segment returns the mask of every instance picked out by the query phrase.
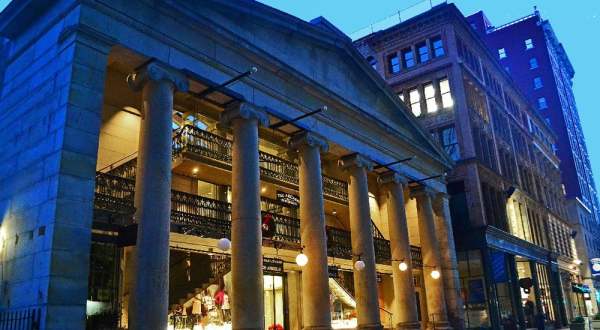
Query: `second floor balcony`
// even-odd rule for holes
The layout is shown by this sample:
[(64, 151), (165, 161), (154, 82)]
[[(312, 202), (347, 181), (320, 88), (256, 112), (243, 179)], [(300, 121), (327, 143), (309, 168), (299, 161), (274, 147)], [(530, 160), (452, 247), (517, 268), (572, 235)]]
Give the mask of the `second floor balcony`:
[[(225, 237), (230, 237), (231, 223), (231, 204), (225, 201), (208, 198), (184, 192), (173, 190), (171, 194), (171, 231), (178, 233), (206, 238), (219, 239)], [(96, 186), (94, 206), (96, 212), (113, 215), (119, 215), (130, 221), (134, 213), (135, 179), (99, 172), (96, 177)], [(299, 250), (301, 246), (300, 237), (300, 220), (296, 217), (297, 211), (294, 207), (275, 200), (262, 197), (261, 202), (261, 207), (263, 218), (270, 217), (274, 223), (274, 227), (269, 237), (264, 239), (263, 244), (267, 245), (276, 243), (285, 248)], [(352, 259), (351, 234), (348, 229), (326, 226), (328, 256), (343, 259)], [(386, 239), (373, 223), (371, 227), (374, 240), (374, 246), (377, 264), (390, 264), (391, 260), (390, 242)], [(411, 246), (411, 255), (414, 267), (422, 266), (420, 247)]]

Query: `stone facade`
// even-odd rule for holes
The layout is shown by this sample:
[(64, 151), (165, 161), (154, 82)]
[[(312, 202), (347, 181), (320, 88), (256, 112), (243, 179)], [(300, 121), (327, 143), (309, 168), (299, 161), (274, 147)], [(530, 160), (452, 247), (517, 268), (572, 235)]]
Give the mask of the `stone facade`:
[[(419, 295), (422, 325), (447, 326), (446, 305), (436, 300), (439, 295), (453, 296), (458, 288), (444, 289), (444, 278), (456, 274), (448, 212), (433, 211), (437, 199), (447, 191), (440, 174), (448, 171), (452, 163), (355, 49), (350, 40), (323, 18), (308, 23), (256, 2), (207, 1), (200, 3), (157, 1), (104, 2), (67, 0), (55, 2), (15, 1), (0, 14), (0, 36), (8, 39), (0, 101), (0, 158), (0, 202), (2, 237), (2, 294), (0, 313), (41, 310), (41, 329), (80, 329), (98, 318), (94, 306), (109, 306), (111, 327), (158, 329), (188, 321), (176, 309), (189, 306), (192, 315), (200, 315), (191, 301), (218, 286), (220, 319), (235, 328), (263, 329), (282, 322), (292, 328), (332, 328), (330, 309), (302, 307), (314, 285), (340, 295), (339, 302), (356, 310), (345, 314), (359, 328), (416, 327), (417, 301), (403, 302), (398, 297)], [(401, 264), (390, 256), (390, 220), (396, 228), (394, 246), (410, 247), (406, 272), (417, 279), (418, 288), (394, 283), (393, 287), (404, 292), (380, 292), (391, 285), (392, 266)], [(391, 171), (408, 184), (395, 188), (394, 210), (388, 213), (384, 190), (377, 182), (381, 173)], [(278, 278), (286, 283), (289, 312), (277, 318)], [(328, 265), (354, 276), (344, 284), (357, 294), (352, 298), (341, 285), (345, 274), (323, 276)], [(428, 189), (427, 202), (397, 195), (408, 193), (409, 187)], [(308, 271), (293, 262), (300, 251), (308, 255)], [(276, 129), (272, 125), (303, 115), (307, 117)], [(266, 217), (277, 217), (274, 237)], [(287, 193), (288, 205), (274, 198), (276, 193)], [(298, 206), (289, 205), (299, 193), (299, 220), (295, 218)], [(115, 281), (102, 287), (99, 274)], [(234, 77), (236, 84), (213, 88)], [(292, 135), (306, 141), (288, 144)], [(395, 313), (388, 312), (390, 302), (395, 301)], [(99, 265), (99, 260), (111, 262), (111, 267)], [(427, 258), (427, 265), (421, 264), (420, 253)], [(190, 287), (196, 279), (202, 287)], [(322, 189), (313, 180), (323, 180)], [(210, 266), (211, 274), (200, 271)], [(269, 301), (274, 309), (263, 308)]]
[[(481, 39), (453, 4), (441, 4), (422, 14), (387, 29), (379, 31), (355, 41), (355, 45), (372, 66), (387, 82), (412, 113), (457, 164), (447, 178), (449, 198), (445, 207), (440, 206), (440, 213), (449, 212), (452, 216), (457, 252), (455, 256), (450, 249), (442, 253), (447, 260), (457, 259), (461, 277), (453, 279), (454, 285), (462, 287), (466, 299), (464, 312), (468, 327), (499, 328), (505, 321), (519, 323), (523, 326), (532, 322), (524, 313), (519, 279), (539, 277), (538, 291), (526, 299), (535, 300), (536, 312), (541, 311), (558, 324), (565, 324), (567, 320), (562, 300), (561, 282), (556, 269), (576, 276), (579, 259), (571, 236), (567, 204), (561, 189), (559, 160), (554, 150), (556, 136), (544, 120), (529, 103)], [(456, 302), (448, 298), (448, 311), (455, 310)], [(474, 263), (482, 263), (482, 270), (472, 271)], [(477, 287), (486, 292), (484, 297), (476, 294)], [(517, 271), (509, 274), (515, 266)]]

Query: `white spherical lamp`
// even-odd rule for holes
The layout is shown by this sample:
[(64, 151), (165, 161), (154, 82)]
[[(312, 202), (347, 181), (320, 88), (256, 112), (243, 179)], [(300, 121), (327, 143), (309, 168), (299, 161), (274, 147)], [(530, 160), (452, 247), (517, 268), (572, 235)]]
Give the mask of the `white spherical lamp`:
[(298, 266), (303, 267), (308, 263), (308, 258), (305, 254), (301, 253), (296, 256), (296, 262)]
[(434, 279), (439, 279), (441, 275), (439, 271), (436, 269), (434, 269), (431, 273), (431, 277)]
[(408, 266), (406, 262), (405, 261), (401, 261), (399, 264), (399, 270), (403, 272), (407, 270), (408, 268)]
[(357, 260), (354, 265), (354, 268), (359, 271), (362, 271), (365, 267), (366, 266), (364, 262), (365, 261), (359, 260)]
[(228, 251), (231, 247), (231, 241), (227, 238), (222, 238), (217, 242), (217, 246), (220, 250), (224, 251)]

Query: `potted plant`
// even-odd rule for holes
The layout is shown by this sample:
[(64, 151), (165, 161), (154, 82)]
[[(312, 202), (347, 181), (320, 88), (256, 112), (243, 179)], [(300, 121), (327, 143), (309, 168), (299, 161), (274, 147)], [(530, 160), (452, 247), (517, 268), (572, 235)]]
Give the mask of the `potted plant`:
[(592, 327), (592, 329), (596, 330), (600, 330), (600, 312), (596, 314), (595, 314), (592, 319), (591, 323)]
[(571, 321), (570, 328), (572, 330), (585, 330), (585, 319), (582, 317), (581, 316), (577, 316)]

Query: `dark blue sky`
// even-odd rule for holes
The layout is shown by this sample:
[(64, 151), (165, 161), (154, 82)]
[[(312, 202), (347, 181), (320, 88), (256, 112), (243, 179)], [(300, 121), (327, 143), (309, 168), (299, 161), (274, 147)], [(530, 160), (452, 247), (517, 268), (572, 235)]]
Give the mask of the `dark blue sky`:
[[(534, 5), (537, 5), (543, 17), (550, 20), (555, 32), (564, 45), (576, 71), (574, 82), (576, 99), (597, 185), (600, 185), (600, 110), (597, 104), (600, 82), (600, 66), (597, 62), (600, 57), (600, 43), (597, 38), (600, 33), (600, 1), (594, 0), (561, 1), (557, 0), (511, 0), (493, 1), (471, 0), (455, 0), (454, 2), (466, 16), (483, 9), (494, 25), (500, 25), (532, 13)], [(401, 10), (422, 2), (421, 0), (376, 0), (372, 1), (358, 0), (260, 0), (264, 3), (306, 20), (319, 16), (324, 16), (344, 32), (350, 34), (392, 15)], [(9, 0), (0, 0), (0, 10), (6, 6)]]
[[(597, 103), (600, 93), (600, 43), (598, 37), (600, 30), (600, 0), (580, 0), (567, 2), (556, 0), (504, 0), (500, 1), (464, 0), (453, 1), (466, 16), (482, 9), (494, 25), (498, 26), (533, 13), (533, 6), (537, 5), (543, 18), (549, 19), (558, 37), (563, 44), (576, 71), (574, 82), (575, 95), (597, 185), (600, 186), (600, 108)], [(261, 2), (294, 15), (305, 20), (309, 20), (322, 15), (344, 32), (350, 35), (401, 10), (423, 2), (419, 0), (384, 1), (380, 0), (369, 1), (359, 0), (260, 0)], [(422, 6), (417, 5), (411, 11), (415, 11)], [(435, 4), (440, 0), (434, 0)]]

